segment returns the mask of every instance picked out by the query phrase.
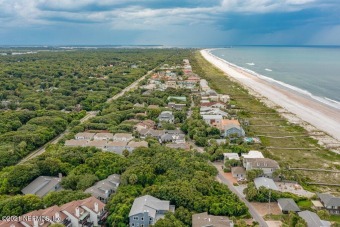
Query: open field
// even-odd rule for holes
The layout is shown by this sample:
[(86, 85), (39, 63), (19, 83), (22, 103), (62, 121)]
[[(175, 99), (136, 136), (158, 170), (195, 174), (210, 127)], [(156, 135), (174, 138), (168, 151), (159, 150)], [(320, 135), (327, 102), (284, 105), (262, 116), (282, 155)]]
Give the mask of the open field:
[[(249, 120), (250, 126), (245, 127), (247, 134), (251, 136), (260, 136), (263, 146), (259, 147), (267, 157), (277, 160), (282, 168), (289, 167), (298, 167), (330, 169), (339, 169), (340, 165), (334, 161), (340, 159), (340, 155), (330, 151), (318, 145), (317, 141), (308, 136), (308, 132), (300, 126), (290, 123), (284, 118), (280, 114), (276, 109), (267, 107), (261, 99), (255, 97), (235, 81), (227, 76), (221, 71), (210, 64), (197, 52), (191, 62), (197, 73), (207, 80), (213, 89), (220, 93), (231, 95), (231, 103), (236, 105), (237, 111), (237, 115), (241, 118)], [(302, 171), (297, 173), (305, 177), (312, 182), (324, 182), (324, 178), (330, 183), (340, 183), (340, 177), (336, 174), (321, 172), (312, 172)], [(330, 190), (335, 192), (339, 189), (329, 187), (313, 186), (309, 186), (307, 190)], [(272, 137), (285, 137), (283, 138), (270, 138)]]

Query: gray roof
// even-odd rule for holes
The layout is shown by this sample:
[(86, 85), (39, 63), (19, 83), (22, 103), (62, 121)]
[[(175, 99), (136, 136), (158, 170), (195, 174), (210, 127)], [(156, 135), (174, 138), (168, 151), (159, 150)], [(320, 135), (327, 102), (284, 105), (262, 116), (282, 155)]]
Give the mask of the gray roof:
[(208, 215), (207, 211), (203, 213), (201, 213), (192, 215), (192, 227), (215, 227), (230, 227), (232, 222), (233, 221), (230, 221), (228, 217), (222, 216), (218, 216)]
[(340, 207), (340, 197), (334, 197), (333, 195), (329, 194), (317, 193), (317, 194), (321, 201), (325, 206), (336, 206)]
[(277, 190), (279, 189), (277, 187), (273, 180), (265, 177), (260, 177), (255, 179), (254, 178), (254, 182), (257, 189), (258, 189), (262, 186), (263, 186), (268, 189)]
[(156, 218), (156, 211), (168, 211), (171, 209), (170, 206), (170, 201), (164, 201), (149, 195), (146, 195), (135, 199), (129, 214), (129, 217), (140, 213), (148, 212), (150, 217)]
[(280, 206), (283, 212), (284, 211), (291, 211), (296, 212), (300, 211), (300, 209), (297, 205), (293, 199), (289, 198), (280, 198), (282, 199), (278, 199), (278, 203)]
[(307, 211), (303, 211), (298, 213), (298, 215), (306, 221), (308, 227), (327, 227), (331, 226), (330, 222), (321, 220), (317, 214), (313, 212)]
[(253, 169), (254, 168), (279, 168), (279, 164), (274, 160), (267, 158), (245, 158), (245, 161), (251, 165)]
[(85, 190), (86, 193), (90, 193), (91, 194), (97, 198), (99, 197), (103, 198), (107, 198), (109, 197), (111, 193), (110, 192), (116, 191), (120, 183), (120, 175), (116, 174), (112, 174), (114, 175), (110, 175), (107, 179), (102, 180), (98, 182), (93, 186)]
[(61, 181), (61, 178), (46, 176), (40, 176), (37, 178), (24, 188), (22, 189), (22, 193), (25, 194), (34, 194), (40, 197), (42, 197), (49, 193), (50, 192), (54, 191), (58, 191), (62, 189), (61, 187), (57, 187), (57, 190), (55, 187), (59, 185)]

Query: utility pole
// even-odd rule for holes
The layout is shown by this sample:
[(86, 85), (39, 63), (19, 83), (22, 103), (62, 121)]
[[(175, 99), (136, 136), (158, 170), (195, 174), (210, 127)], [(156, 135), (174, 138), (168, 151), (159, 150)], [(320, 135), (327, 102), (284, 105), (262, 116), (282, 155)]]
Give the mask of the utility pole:
[(271, 204), (270, 206), (271, 199), (271, 190), (269, 190), (269, 197), (268, 210), (268, 214), (271, 214)]

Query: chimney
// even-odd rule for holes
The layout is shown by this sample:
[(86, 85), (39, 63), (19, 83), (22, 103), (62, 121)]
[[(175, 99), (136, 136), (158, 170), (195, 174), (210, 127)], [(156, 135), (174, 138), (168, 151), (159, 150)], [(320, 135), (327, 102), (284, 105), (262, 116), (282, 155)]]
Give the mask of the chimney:
[(58, 176), (60, 180), (62, 177), (63, 177), (61, 172), (60, 174), (59, 172)]
[(94, 204), (94, 210), (97, 214), (99, 210), (98, 204), (96, 201)]
[(38, 227), (39, 226), (38, 223), (37, 217), (33, 217), (33, 227)]
[(59, 212), (56, 212), (55, 215), (55, 220), (52, 220), (58, 222), (62, 220), (60, 220), (60, 216)]
[(75, 211), (76, 213), (75, 212), (76, 217), (78, 217), (79, 219), (80, 215), (80, 212), (79, 207), (76, 207)]

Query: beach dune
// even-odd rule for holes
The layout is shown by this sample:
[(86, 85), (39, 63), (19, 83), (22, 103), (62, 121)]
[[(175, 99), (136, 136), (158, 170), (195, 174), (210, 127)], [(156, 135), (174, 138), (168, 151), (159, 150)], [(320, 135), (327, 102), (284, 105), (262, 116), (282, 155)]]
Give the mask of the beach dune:
[(281, 87), (264, 80), (241, 69), (236, 67), (221, 59), (213, 55), (207, 50), (202, 50), (201, 53), (205, 59), (230, 76), (238, 81), (247, 88), (257, 93), (271, 101), (277, 105), (294, 114), (302, 120), (312, 125), (316, 128), (328, 134), (339, 142), (340, 140), (340, 110), (319, 102), (308, 97), (293, 91), (290, 91)]

